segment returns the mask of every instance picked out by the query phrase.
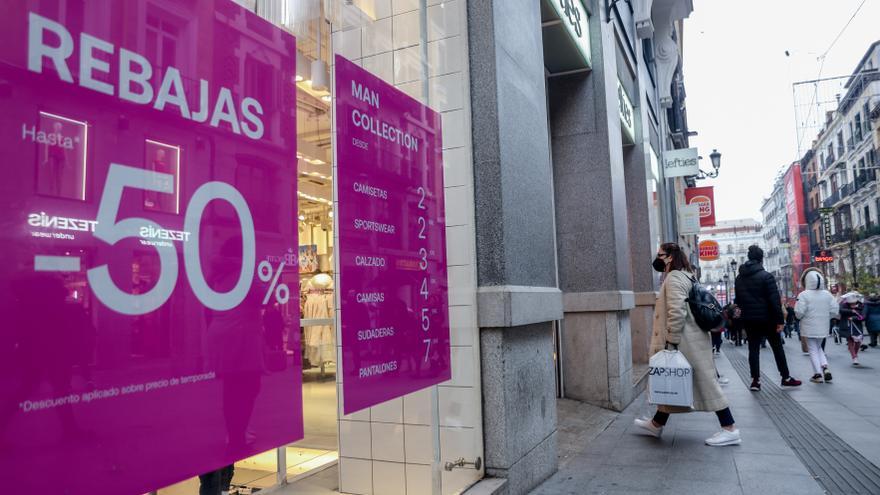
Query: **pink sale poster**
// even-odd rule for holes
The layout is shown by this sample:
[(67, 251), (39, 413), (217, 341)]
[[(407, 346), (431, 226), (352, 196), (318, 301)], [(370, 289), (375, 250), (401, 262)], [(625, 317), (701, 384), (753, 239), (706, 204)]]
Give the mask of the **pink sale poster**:
[(338, 55), (335, 61), (339, 220), (339, 245), (342, 365), (344, 412), (348, 414), (450, 379), (450, 348), (441, 129), (440, 114)]
[(284, 274), (296, 276), (299, 267), (278, 261), (297, 249), (296, 175), (295, 38), (229, 0), (58, 0), (5, 2), (0, 33), (0, 168), (0, 218), (3, 261), (0, 265), (0, 302), (5, 320), (0, 327), (0, 470), (4, 484), (24, 493), (141, 495), (303, 437), (300, 351), (287, 355), (274, 335), (281, 312), (288, 327), (298, 327), (297, 288), (286, 287)]

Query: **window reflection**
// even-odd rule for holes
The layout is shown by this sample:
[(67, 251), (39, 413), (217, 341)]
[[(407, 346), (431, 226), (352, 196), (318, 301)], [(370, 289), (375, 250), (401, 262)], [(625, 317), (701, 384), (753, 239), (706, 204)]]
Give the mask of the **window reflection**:
[(36, 187), (39, 194), (61, 198), (85, 200), (86, 183), (87, 123), (45, 112), (39, 112), (39, 123), (35, 127), (22, 124), (21, 139), (26, 142), (32, 142), (37, 148), (37, 172)]

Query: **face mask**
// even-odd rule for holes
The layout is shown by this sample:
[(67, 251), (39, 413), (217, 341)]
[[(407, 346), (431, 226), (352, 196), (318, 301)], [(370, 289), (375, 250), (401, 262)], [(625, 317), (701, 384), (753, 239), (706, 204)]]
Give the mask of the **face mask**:
[(666, 267), (666, 263), (660, 258), (658, 257), (653, 260), (653, 261), (652, 265), (655, 271), (660, 272), (665, 272)]

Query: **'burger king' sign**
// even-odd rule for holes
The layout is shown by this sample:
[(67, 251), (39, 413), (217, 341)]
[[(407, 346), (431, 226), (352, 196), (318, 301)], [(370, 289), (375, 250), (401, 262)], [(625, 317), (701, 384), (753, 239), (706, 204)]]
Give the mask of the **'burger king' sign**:
[(710, 227), (715, 225), (714, 196), (714, 190), (712, 186), (702, 187), (689, 188), (685, 190), (685, 199), (687, 204), (695, 204), (699, 206), (700, 223), (701, 227)]
[(699, 243), (699, 259), (703, 261), (713, 261), (719, 259), (720, 255), (720, 248), (718, 242), (711, 240), (704, 240)]

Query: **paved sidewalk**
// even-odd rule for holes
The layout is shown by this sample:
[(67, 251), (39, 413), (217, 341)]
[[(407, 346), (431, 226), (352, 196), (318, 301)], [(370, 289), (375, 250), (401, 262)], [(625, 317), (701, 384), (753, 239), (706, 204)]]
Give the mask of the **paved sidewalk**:
[[(804, 381), (804, 385), (788, 394), (843, 440), (874, 464), (880, 466), (880, 373), (880, 348), (872, 348), (859, 354), (861, 366), (853, 366), (845, 343), (837, 345), (829, 338), (826, 343), (826, 352), (834, 379), (828, 384), (815, 384), (808, 381), (813, 373), (809, 357), (802, 354), (799, 341), (789, 338), (784, 345), (791, 374)], [(761, 351), (761, 370), (763, 374), (775, 379), (778, 375), (770, 348)]]
[[(595, 440), (583, 443), (583, 450), (569, 459), (559, 472), (534, 491), (533, 495), (632, 494), (735, 494), (739, 495), (796, 493), (800, 495), (823, 494), (823, 490), (788, 446), (753, 394), (741, 380), (723, 354), (716, 360), (719, 371), (731, 381), (723, 388), (731, 403), (732, 412), (743, 437), (743, 445), (727, 447), (707, 447), (703, 441), (719, 429), (716, 416), (710, 412), (673, 415), (661, 439), (642, 436), (632, 424), (635, 417), (653, 415), (654, 407), (646, 404), (644, 395), (623, 412)], [(766, 373), (774, 368), (763, 368)]]

